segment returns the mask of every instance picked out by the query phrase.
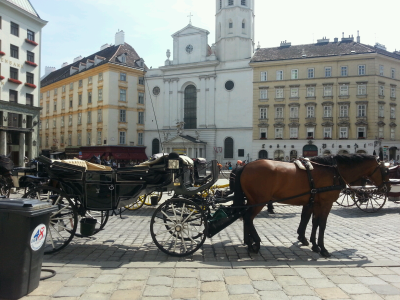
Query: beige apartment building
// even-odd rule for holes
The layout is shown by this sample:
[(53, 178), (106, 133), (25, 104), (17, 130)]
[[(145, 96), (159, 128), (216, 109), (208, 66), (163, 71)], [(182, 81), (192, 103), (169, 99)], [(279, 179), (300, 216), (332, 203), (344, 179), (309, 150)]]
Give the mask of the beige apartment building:
[(396, 129), (400, 116), (397, 97), (400, 84), (400, 53), (387, 51), (383, 45), (370, 46), (360, 43), (360, 36), (355, 43), (354, 37), (336, 39), (332, 42), (325, 38), (314, 44), (310, 44), (293, 46), (285, 41), (278, 48), (258, 48), (250, 63), (254, 71), (253, 86), (253, 157), (288, 160), (301, 156), (308, 156), (351, 153), (363, 153), (380, 155), (383, 159), (399, 159), (400, 133)]
[[(118, 152), (118, 147), (125, 148), (129, 146), (143, 148), (144, 116), (145, 107), (144, 96), (144, 76), (146, 67), (143, 60), (130, 45), (124, 42), (124, 32), (120, 31), (116, 35), (115, 45), (111, 46), (107, 44), (102, 46), (100, 51), (84, 58), (80, 57), (76, 58), (72, 64), (64, 63), (60, 70), (47, 70), (46, 77), (41, 80), (41, 93), (40, 104), (43, 108), (40, 117), (40, 150), (65, 151), (69, 157), (79, 157), (87, 160), (90, 155), (110, 155), (117, 159), (119, 153), (81, 153), (80, 147), (95, 146), (114, 146), (113, 151)], [(124, 159), (135, 159), (128, 157), (124, 154)]]

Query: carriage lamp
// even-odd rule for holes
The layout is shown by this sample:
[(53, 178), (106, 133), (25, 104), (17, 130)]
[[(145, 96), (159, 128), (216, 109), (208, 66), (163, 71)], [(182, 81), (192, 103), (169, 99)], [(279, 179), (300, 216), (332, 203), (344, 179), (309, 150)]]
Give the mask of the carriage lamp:
[(179, 160), (174, 160), (170, 159), (169, 161), (168, 159), (168, 168), (171, 169), (179, 169)]

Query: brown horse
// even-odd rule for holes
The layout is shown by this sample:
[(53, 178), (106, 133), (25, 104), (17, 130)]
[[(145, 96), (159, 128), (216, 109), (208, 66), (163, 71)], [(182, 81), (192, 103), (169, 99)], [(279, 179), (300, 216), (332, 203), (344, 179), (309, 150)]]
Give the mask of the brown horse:
[[(328, 215), (344, 184), (367, 178), (373, 182), (379, 189), (386, 192), (390, 190), (390, 186), (387, 167), (378, 161), (375, 156), (358, 154), (353, 155), (339, 155), (328, 157), (315, 157), (310, 159), (314, 168), (311, 172), (312, 180), (317, 193), (311, 194), (310, 179), (306, 171), (299, 169), (295, 164), (268, 160), (258, 160), (250, 163), (236, 172), (235, 185), (235, 195), (234, 206), (243, 205), (245, 196), (250, 207), (243, 216), (244, 226), (244, 243), (247, 244), (250, 252), (258, 253), (261, 241), (253, 224), (254, 218), (262, 209), (268, 201), (277, 201), (287, 199), (280, 203), (303, 206), (302, 218), (298, 230), (299, 240), (304, 243), (308, 243), (305, 235), (306, 225), (313, 214), (313, 227), (310, 239), (313, 245), (313, 251), (319, 252), (326, 257), (331, 256), (324, 246), (324, 235)], [(316, 240), (316, 231), (319, 226), (318, 244)], [(314, 201), (310, 201), (310, 195), (314, 195)], [(334, 187), (325, 189), (327, 187)]]

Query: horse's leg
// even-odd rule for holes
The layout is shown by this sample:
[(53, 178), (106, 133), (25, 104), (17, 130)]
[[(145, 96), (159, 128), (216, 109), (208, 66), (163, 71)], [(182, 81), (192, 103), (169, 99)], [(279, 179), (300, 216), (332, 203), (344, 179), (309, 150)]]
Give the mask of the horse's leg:
[(322, 209), (321, 214), (319, 217), (319, 228), (318, 245), (321, 250), (321, 255), (325, 257), (330, 257), (331, 255), (330, 254), (324, 246), (324, 235), (327, 223), (327, 219), (333, 204), (328, 205), (326, 200), (324, 207)]
[(298, 240), (303, 244), (301, 245), (307, 246), (310, 244), (309, 243), (306, 238), (305, 235), (306, 228), (312, 214), (312, 207), (308, 205), (304, 205), (302, 211), (301, 216), (301, 220), (297, 231), (298, 235)]
[(257, 216), (259, 212), (263, 209), (264, 205), (263, 206), (259, 206), (255, 207), (252, 208), (252, 214), (250, 218), (250, 234), (254, 242), (254, 243), (252, 246), (253, 251), (256, 253), (258, 253), (260, 249), (260, 244), (261, 240), (256, 230), (253, 222), (255, 217)]
[(251, 220), (250, 222), (251, 214), (251, 207), (243, 216), (243, 222), (244, 228), (243, 226), (244, 236), (244, 244), (248, 245), (248, 251), (250, 252), (254, 252), (252, 247), (253, 243), (253, 239), (251, 235)]
[(319, 225), (319, 217), (316, 217), (314, 214), (312, 221), (312, 230), (310, 238), (310, 242), (311, 242), (313, 246), (312, 247), (312, 251), (317, 252), (315, 253), (320, 253), (321, 249), (319, 247), (316, 242), (316, 232)]

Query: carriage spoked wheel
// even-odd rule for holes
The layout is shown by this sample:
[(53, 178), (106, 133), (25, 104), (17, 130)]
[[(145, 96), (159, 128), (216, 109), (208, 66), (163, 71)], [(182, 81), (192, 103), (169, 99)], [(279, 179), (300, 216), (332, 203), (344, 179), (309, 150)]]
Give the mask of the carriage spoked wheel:
[(197, 204), (190, 200), (173, 198), (168, 200), (158, 207), (151, 218), (150, 229), (151, 235), (154, 242), (160, 250), (169, 255), (173, 256), (182, 257), (190, 255), (199, 249), (203, 244), (206, 238), (207, 228), (207, 219), (202, 209)]
[(4, 196), (7, 198), (9, 198), (11, 191), (11, 187), (12, 189), (13, 185), (11, 178), (7, 177), (0, 176), (0, 196)]
[(162, 192), (155, 191), (150, 194), (145, 195), (146, 197), (144, 203), (147, 206), (152, 206), (151, 201), (151, 197), (159, 197), (157, 198), (157, 202), (158, 204), (162, 197)]
[(367, 189), (359, 191), (356, 192), (356, 206), (361, 210), (368, 213), (374, 213), (378, 211), (383, 207), (385, 203), (387, 198), (387, 194), (383, 192), (379, 192), (376, 188), (374, 189)]
[(46, 239), (46, 245), (44, 251), (45, 254), (49, 254), (57, 252), (67, 246), (73, 238), (77, 229), (78, 221), (78, 214), (77, 209), (74, 203), (64, 192), (57, 188), (46, 186), (41, 186), (31, 190), (22, 197), (25, 198), (31, 198), (50, 203), (58, 207), (57, 211), (53, 212), (50, 217), (49, 227)]
[(142, 207), (146, 199), (146, 195), (143, 195), (141, 196), (133, 203), (125, 206), (126, 209), (131, 210), (136, 210)]
[(337, 204), (344, 207), (350, 207), (356, 204), (355, 198), (354, 191), (348, 188), (346, 188), (341, 191), (337, 200), (336, 201)]

